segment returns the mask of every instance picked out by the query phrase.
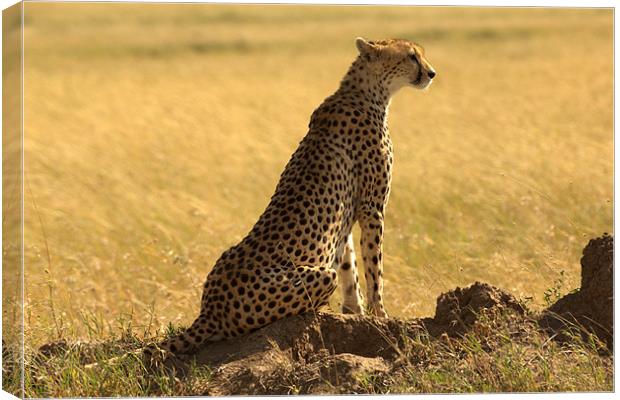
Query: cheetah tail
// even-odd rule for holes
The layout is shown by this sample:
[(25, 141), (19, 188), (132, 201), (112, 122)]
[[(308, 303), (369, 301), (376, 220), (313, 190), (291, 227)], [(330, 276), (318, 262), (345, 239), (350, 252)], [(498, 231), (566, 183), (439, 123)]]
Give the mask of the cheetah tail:
[[(174, 354), (183, 354), (192, 352), (203, 343), (209, 341), (214, 335), (211, 329), (207, 326), (205, 317), (201, 315), (193, 322), (191, 326), (181, 333), (165, 340), (159, 343), (156, 347), (162, 350), (168, 351)], [(149, 351), (146, 348), (147, 354)]]
[(202, 315), (194, 321), (192, 325), (183, 332), (177, 335), (167, 339), (157, 344), (151, 344), (139, 349), (128, 352), (121, 356), (111, 358), (102, 362), (96, 362), (85, 365), (85, 369), (93, 369), (107, 365), (117, 365), (123, 360), (129, 356), (146, 356), (151, 364), (156, 363), (160, 360), (162, 356), (165, 358), (167, 353), (171, 353), (175, 355), (192, 352), (202, 343), (212, 340), (215, 336), (211, 329), (207, 325), (205, 317)]

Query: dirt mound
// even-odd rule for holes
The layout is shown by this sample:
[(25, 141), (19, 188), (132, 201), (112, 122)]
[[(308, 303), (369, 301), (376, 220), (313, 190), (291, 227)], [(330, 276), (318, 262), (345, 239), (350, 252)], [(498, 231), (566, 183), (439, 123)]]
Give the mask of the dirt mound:
[(205, 346), (196, 356), (198, 364), (207, 364), (215, 368), (214, 376), (205, 389), (204, 395), (315, 393), (334, 393), (334, 388), (349, 393), (355, 391), (361, 377), (370, 374), (384, 374), (389, 372), (392, 364), (397, 360), (403, 338), (422, 327), (418, 322), (326, 313), (309, 313), (279, 321), (245, 337)]
[[(594, 333), (605, 342), (611, 351), (613, 344), (613, 237), (605, 233), (602, 237), (591, 239), (584, 249), (581, 261), (581, 285), (580, 289), (563, 297), (542, 314), (540, 321), (542, 327), (557, 332), (573, 327), (575, 324), (581, 327), (583, 335), (589, 332)], [(566, 338), (564, 335), (560, 335), (560, 339)]]
[(438, 337), (442, 335), (457, 336), (469, 330), (475, 323), (479, 314), (511, 309), (523, 315), (523, 309), (511, 295), (487, 284), (476, 283), (470, 287), (445, 293), (438, 299), (435, 317), (416, 320), (381, 319), (370, 317), (326, 313), (306, 314), (279, 321), (247, 336), (229, 341), (207, 345), (197, 354), (196, 362), (214, 367), (213, 378), (204, 389), (204, 395), (316, 393), (354, 393), (361, 390), (362, 386), (371, 376), (374, 381), (386, 379), (402, 365), (401, 351), (407, 338), (423, 335)]
[(521, 304), (510, 294), (501, 289), (497, 288), (485, 283), (476, 282), (472, 285), (463, 289), (458, 287), (451, 291), (442, 294), (438, 297), (436, 307), (435, 316), (430, 325), (435, 337), (439, 333), (444, 332), (450, 336), (456, 336), (462, 334), (470, 329), (477, 320), (481, 313), (490, 312), (499, 312), (509, 309), (522, 316), (525, 311)]

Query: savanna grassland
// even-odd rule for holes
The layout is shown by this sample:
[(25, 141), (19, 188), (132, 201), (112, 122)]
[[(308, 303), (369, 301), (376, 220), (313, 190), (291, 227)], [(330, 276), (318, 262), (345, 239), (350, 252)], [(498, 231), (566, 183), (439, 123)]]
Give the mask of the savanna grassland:
[[(25, 183), (24, 192), (25, 341), (30, 348), (60, 338), (99, 340), (131, 328), (139, 333), (163, 331), (169, 323), (186, 326), (197, 314), (202, 282), (219, 255), (246, 235), (268, 202), (284, 165), (305, 133), (310, 114), (336, 87), (356, 54), (354, 38), (402, 37), (421, 43), (438, 74), (433, 85), (424, 93), (406, 88), (394, 98), (390, 111), (390, 124), (395, 151), (395, 169), (385, 231), (385, 302), (389, 315), (406, 318), (432, 315), (438, 294), (480, 280), (502, 287), (536, 307), (543, 306), (549, 287), (565, 293), (579, 285), (579, 256), (588, 238), (613, 230), (613, 14), (612, 10), (468, 8), (264, 6), (25, 3), (24, 120)], [(17, 338), (18, 275), (8, 273), (5, 261), (3, 311), (4, 341)], [(4, 242), (5, 260), (15, 256), (19, 248)]]

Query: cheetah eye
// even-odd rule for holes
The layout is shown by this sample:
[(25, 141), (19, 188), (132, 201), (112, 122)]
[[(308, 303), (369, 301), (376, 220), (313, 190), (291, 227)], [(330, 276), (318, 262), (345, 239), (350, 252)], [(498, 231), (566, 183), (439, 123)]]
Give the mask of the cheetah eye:
[(410, 58), (414, 63), (419, 64), (419, 63), (418, 59), (414, 53), (410, 54)]

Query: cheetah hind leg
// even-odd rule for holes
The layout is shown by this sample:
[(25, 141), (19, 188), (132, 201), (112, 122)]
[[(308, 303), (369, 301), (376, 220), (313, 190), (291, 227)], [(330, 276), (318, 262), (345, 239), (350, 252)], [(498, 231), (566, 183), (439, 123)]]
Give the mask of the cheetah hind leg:
[[(281, 275), (271, 276), (271, 285), (263, 302), (271, 309), (271, 318), (268, 320), (259, 316), (243, 327), (247, 333), (284, 317), (300, 314), (304, 312), (315, 310), (328, 303), (330, 297), (336, 289), (338, 280), (336, 271), (330, 268), (321, 267), (297, 266)], [(179, 360), (177, 356), (190, 353), (205, 342), (218, 340), (222, 337), (208, 327), (208, 317), (202, 313), (187, 330), (158, 344), (148, 345), (143, 351), (146, 366), (152, 367), (172, 365), (177, 366)]]
[(258, 279), (263, 284), (259, 291), (257, 288), (253, 299), (255, 312), (248, 312), (242, 317), (236, 317), (233, 328), (237, 329), (238, 335), (250, 333), (278, 320), (316, 310), (327, 304), (331, 295), (337, 287), (337, 275), (334, 269), (323, 267), (297, 266), (290, 265), (282, 269), (260, 269), (255, 272)]
[(342, 261), (338, 269), (339, 283), (342, 288), (342, 297), (343, 301), (342, 308), (342, 313), (364, 314), (363, 309), (358, 275), (354, 250), (354, 244), (352, 234), (349, 234), (344, 249)]
[[(278, 310), (279, 318), (289, 315), (296, 315), (308, 311), (315, 310), (324, 305), (328, 304), (329, 299), (337, 287), (338, 279), (336, 271), (331, 268), (323, 267), (297, 266), (291, 271), (287, 271), (286, 276), (287, 279), (282, 283), (290, 287), (285, 290), (289, 293), (280, 299), (284, 302), (283, 309)], [(285, 311), (284, 315), (281, 311)]]
[(293, 280), (293, 285), (296, 289), (296, 293), (299, 300), (310, 308), (317, 308), (326, 305), (338, 285), (338, 276), (332, 268), (320, 267), (295, 267), (295, 276), (297, 279)]

